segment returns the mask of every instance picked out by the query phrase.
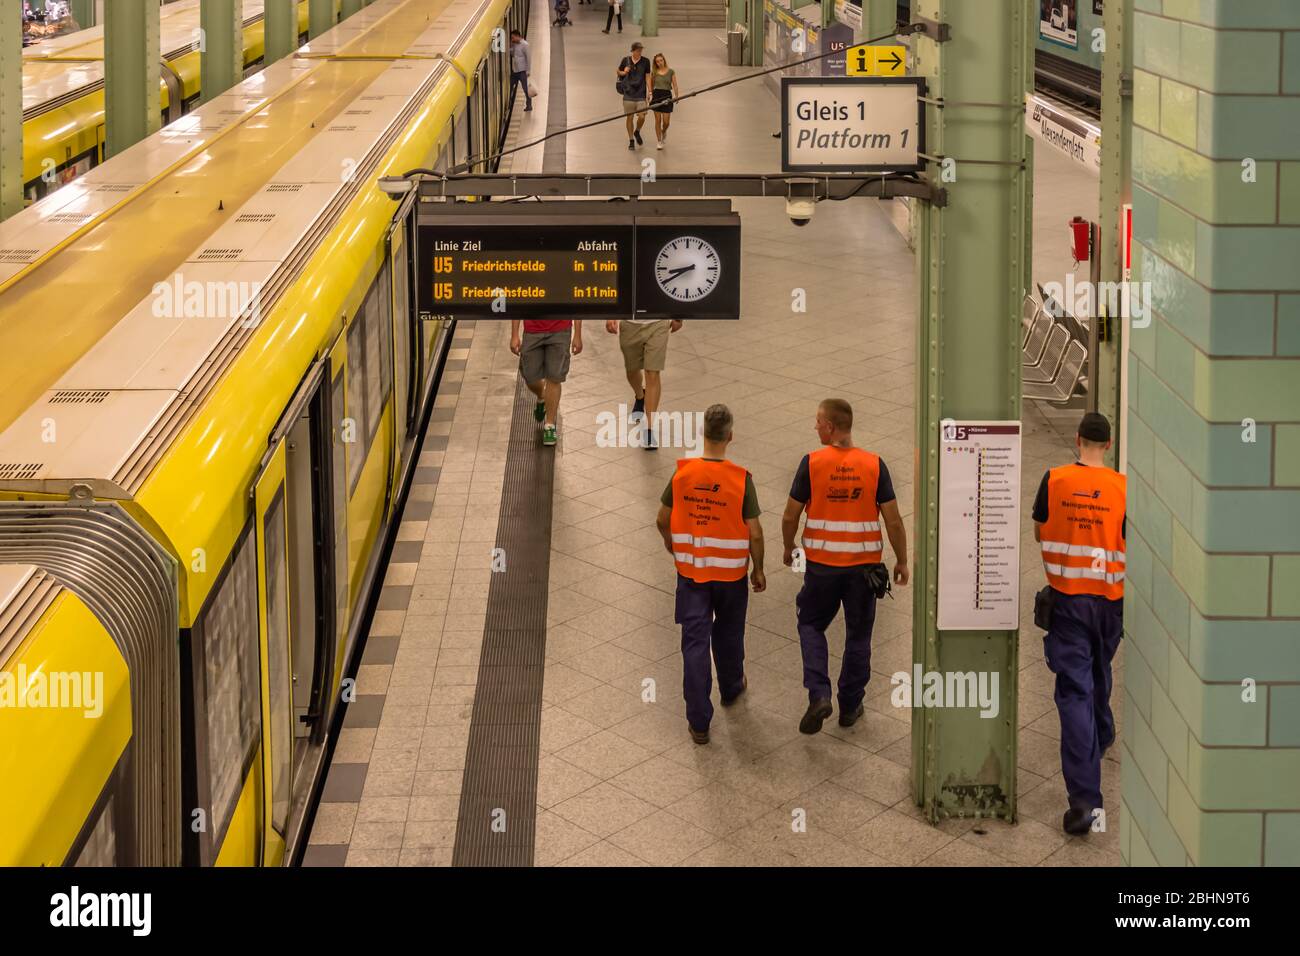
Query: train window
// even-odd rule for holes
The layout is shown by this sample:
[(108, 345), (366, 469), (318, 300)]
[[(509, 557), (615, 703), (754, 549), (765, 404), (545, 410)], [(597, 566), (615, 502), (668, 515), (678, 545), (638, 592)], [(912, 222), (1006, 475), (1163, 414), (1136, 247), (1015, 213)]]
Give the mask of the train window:
[(290, 677), (288, 653), (288, 599), (285, 563), (285, 501), (282, 489), (264, 515), (266, 581), (268, 669), (270, 705), (272, 767), (272, 826), (283, 835), (286, 829), (289, 805), (291, 761), (293, 752), (292, 708), (289, 685)]
[(86, 842), (78, 854), (74, 865), (78, 867), (106, 867), (118, 865), (117, 848), (117, 835), (114, 820), (114, 797), (110, 796), (100, 810), (99, 817)]
[(390, 296), (390, 267), (386, 261), (378, 275), (371, 294), (378, 304), (378, 319), (379, 333), (381, 394), (385, 399), (391, 394), (393, 370), (392, 361), (392, 320)]
[(367, 295), (364, 306), (366, 410), (366, 444), (368, 450), (377, 431), (384, 403), (383, 380), (381, 369), (383, 362), (383, 354), (380, 339), (380, 311), (379, 301), (382, 297), (379, 285), (375, 283)]
[(207, 729), (209, 795), (215, 846), (232, 816), (258, 732), (260, 689), (256, 585), (256, 551), (251, 534), (239, 545), (226, 574), (195, 630), (203, 649)]
[(352, 440), (348, 445), (348, 486), (350, 491), (355, 489), (368, 449), (367, 430), (365, 375), (366, 361), (365, 355), (364, 310), (362, 310), (350, 325), (347, 335), (347, 413), (352, 425)]

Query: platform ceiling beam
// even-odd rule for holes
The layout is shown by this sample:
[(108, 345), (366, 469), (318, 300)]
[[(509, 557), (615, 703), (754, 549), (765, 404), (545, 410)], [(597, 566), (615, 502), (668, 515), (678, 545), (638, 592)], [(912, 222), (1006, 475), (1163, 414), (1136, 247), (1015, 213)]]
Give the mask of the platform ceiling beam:
[(201, 98), (205, 103), (220, 95), (243, 79), (243, 0), (201, 0), (201, 27), (203, 42), (201, 49)]
[[(913, 659), (923, 672), (997, 674), (997, 716), (982, 719), (978, 707), (914, 708), (912, 712), (913, 796), (930, 820), (969, 815), (1016, 818), (1018, 631), (939, 631), (938, 612), (940, 424), (942, 420), (1020, 420), (1021, 303), (1029, 282), (1032, 194), (1028, 164), (1031, 146), (1024, 129), (1023, 102), (1032, 80), (1032, 54), (1038, 8), (1021, 0), (915, 0), (912, 20), (930, 20), (937, 28), (916, 37), (916, 74), (926, 79), (930, 98), (953, 101), (946, 109), (928, 108), (926, 154), (956, 161), (948, 166), (948, 206), (916, 203), (919, 298), (916, 410), (918, 456), (913, 574)], [(930, 163), (930, 176), (941, 178), (945, 164)], [(948, 24), (950, 39), (943, 43), (939, 24)], [(1027, 550), (1021, 563), (1037, 559)]]
[(265, 44), (264, 63), (268, 65), (279, 60), (293, 52), (298, 47), (298, 0), (265, 0), (264, 8)]
[(22, 6), (16, 3), (0, 4), (0, 221), (23, 209), (23, 183), (22, 62)]
[(159, 129), (161, 124), (160, 6), (151, 0), (116, 0), (105, 5), (104, 41), (105, 58), (106, 139), (108, 156), (114, 156)]

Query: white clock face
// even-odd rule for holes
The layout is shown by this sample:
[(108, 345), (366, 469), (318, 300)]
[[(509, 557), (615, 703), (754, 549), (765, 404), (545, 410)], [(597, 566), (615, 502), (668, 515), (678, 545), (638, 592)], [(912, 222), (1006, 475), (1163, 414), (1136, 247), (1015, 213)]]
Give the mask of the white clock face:
[(669, 297), (682, 302), (695, 302), (704, 299), (717, 287), (721, 271), (721, 263), (718, 253), (709, 242), (694, 236), (682, 236), (668, 242), (659, 252), (655, 261), (655, 276), (659, 286)]

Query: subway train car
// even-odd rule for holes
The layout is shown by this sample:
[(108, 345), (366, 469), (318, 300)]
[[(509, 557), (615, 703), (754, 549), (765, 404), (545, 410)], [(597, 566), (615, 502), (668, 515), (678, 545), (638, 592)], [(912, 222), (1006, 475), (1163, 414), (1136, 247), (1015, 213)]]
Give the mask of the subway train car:
[[(27, 199), (37, 200), (103, 162), (105, 143), (104, 38), (102, 25), (42, 42), (23, 50), (23, 174)], [(160, 48), (162, 55), (160, 97), (163, 123), (173, 121), (197, 105), (201, 92), (199, 37), (200, 0), (182, 0), (161, 6), (160, 15)], [(243, 55), (246, 74), (261, 68), (264, 46), (263, 0), (244, 0)], [(302, 0), (297, 9), (299, 38), (305, 43), (308, 18), (308, 2)]]
[(483, 172), (508, 119), (509, 67), (503, 32), (526, 21), (528, 0), (377, 0), (333, 30), (0, 225), (0, 583), (0, 745), (0, 865), (284, 865), (295, 858), (371, 590), (377, 586), (387, 530), (396, 518), (450, 329), (415, 314), (407, 221), (375, 183), (378, 176), (469, 161)]

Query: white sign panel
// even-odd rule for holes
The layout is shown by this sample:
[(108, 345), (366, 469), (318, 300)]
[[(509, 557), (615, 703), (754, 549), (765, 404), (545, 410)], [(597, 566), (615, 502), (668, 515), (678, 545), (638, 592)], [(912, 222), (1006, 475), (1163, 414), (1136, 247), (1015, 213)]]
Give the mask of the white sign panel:
[(782, 170), (788, 172), (913, 172), (923, 169), (924, 131), (923, 78), (912, 77), (855, 76), (851, 77), (782, 77)]
[(1026, 98), (1026, 127), (1029, 132), (1054, 148), (1064, 153), (1075, 162), (1099, 174), (1101, 129), (1077, 117), (1054, 107), (1040, 97), (1030, 94)]
[(1014, 421), (945, 421), (941, 424), (939, 470), (939, 516), (938, 629), (943, 630), (1013, 630), (1019, 627), (1019, 584), (1021, 424)]

